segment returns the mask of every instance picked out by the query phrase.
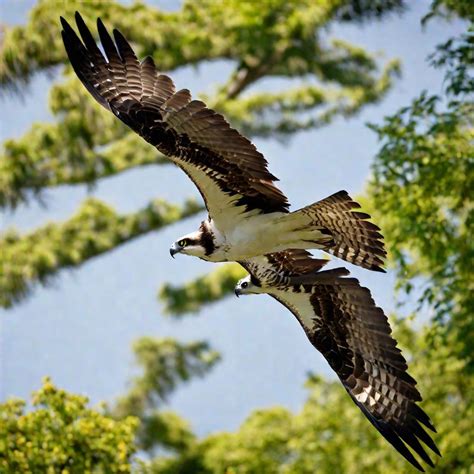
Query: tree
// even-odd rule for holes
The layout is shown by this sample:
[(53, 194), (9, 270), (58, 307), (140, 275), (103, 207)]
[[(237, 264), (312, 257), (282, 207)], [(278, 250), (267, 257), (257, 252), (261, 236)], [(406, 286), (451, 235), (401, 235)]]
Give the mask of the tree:
[[(179, 456), (166, 457), (162, 456), (142, 466), (142, 473), (220, 473), (229, 472), (241, 474), (266, 473), (304, 474), (317, 472), (323, 474), (356, 474), (362, 472), (369, 472), (377, 474), (418, 472), (401, 458), (370, 425), (350, 399), (339, 382), (326, 380), (317, 376), (311, 376), (307, 383), (309, 394), (307, 401), (296, 415), (281, 406), (252, 412), (235, 433), (217, 433), (195, 443)], [(423, 388), (425, 399), (424, 408), (430, 414), (438, 431), (436, 438), (443, 456), (436, 465), (436, 473), (468, 473), (472, 471), (474, 451), (468, 441), (474, 432), (474, 419), (472, 415), (474, 379), (465, 377), (466, 362), (451, 354), (449, 347), (439, 347), (437, 351), (431, 351), (427, 342), (428, 330), (416, 332), (407, 320), (395, 320), (395, 335), (402, 344), (404, 353), (410, 356), (410, 370)]]
[(425, 91), (409, 105), (386, 119), (382, 125), (371, 125), (382, 145), (373, 165), (373, 176), (368, 185), (368, 200), (390, 246), (392, 264), (398, 274), (398, 286), (408, 295), (415, 290), (420, 308), (432, 313), (434, 323), (429, 334), (434, 347), (450, 342), (452, 354), (467, 360), (466, 368), (472, 374), (474, 367), (474, 354), (471, 347), (474, 336), (474, 298), (472, 290), (472, 263), (474, 255), (474, 246), (471, 236), (474, 230), (474, 217), (472, 191), (474, 184), (474, 31), (473, 27), (474, 9), (472, 4), (435, 1), (433, 7), (453, 13), (457, 12), (472, 21), (467, 32), (438, 46), (430, 58), (432, 66), (446, 68), (444, 95), (430, 95)]
[(136, 342), (133, 348), (137, 362), (144, 374), (133, 380), (129, 392), (120, 398), (113, 407), (87, 408), (88, 398), (71, 394), (54, 386), (46, 377), (41, 389), (32, 396), (32, 404), (35, 410), (26, 412), (26, 402), (19, 399), (12, 399), (0, 405), (0, 470), (7, 473), (28, 472), (76, 473), (91, 472), (131, 472), (133, 456), (139, 450), (153, 454), (158, 446), (170, 453), (180, 453), (189, 448), (196, 440), (187, 422), (173, 412), (161, 410), (159, 405), (166, 400), (179, 384), (206, 374), (219, 359), (218, 353), (209, 349), (206, 343), (181, 344), (171, 339), (158, 340), (143, 338)]
[(130, 416), (118, 421), (104, 414), (101, 410), (87, 408), (88, 398), (70, 394), (54, 386), (49, 379), (45, 378), (43, 385), (32, 397), (33, 410), (25, 411), (25, 402), (16, 398), (0, 405), (0, 471), (10, 474), (34, 472), (76, 474), (88, 472), (126, 473), (131, 471), (130, 460), (135, 451), (134, 437), (138, 424), (138, 419)]
[(192, 377), (204, 376), (219, 360), (219, 354), (209, 348), (208, 344), (201, 342), (186, 344), (181, 344), (171, 339), (158, 340), (150, 338), (141, 338), (135, 343), (133, 348), (136, 360), (143, 372), (141, 376), (134, 379), (128, 392), (120, 398), (110, 411), (116, 418), (125, 419), (132, 414), (140, 420), (136, 443), (139, 449), (153, 454), (159, 446), (170, 451), (181, 452), (188, 448), (196, 438), (189, 427), (187, 422), (174, 413), (167, 411), (162, 411), (160, 405), (166, 401), (179, 383), (188, 382)]

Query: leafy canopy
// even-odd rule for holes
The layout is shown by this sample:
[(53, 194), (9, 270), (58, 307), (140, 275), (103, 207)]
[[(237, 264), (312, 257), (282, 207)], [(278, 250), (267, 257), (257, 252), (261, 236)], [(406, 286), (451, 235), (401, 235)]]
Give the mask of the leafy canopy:
[(429, 95), (426, 91), (392, 116), (386, 117), (383, 124), (371, 126), (381, 140), (381, 147), (373, 166), (373, 175), (368, 186), (368, 201), (390, 247), (392, 264), (397, 272), (399, 286), (407, 295), (416, 290), (420, 310), (430, 311), (436, 324), (432, 327), (431, 338), (456, 334), (456, 342), (450, 347), (468, 360), (470, 373), (474, 368), (472, 342), (474, 338), (474, 295), (472, 281), (472, 263), (474, 259), (474, 204), (473, 200), (474, 178), (474, 31), (471, 27), (466, 33), (439, 46), (430, 59), (433, 66), (445, 68), (445, 95)]
[(87, 472), (114, 473), (124, 473), (131, 472), (130, 460), (136, 449), (134, 441), (135, 432), (138, 426), (138, 418), (128, 417), (116, 421), (101, 410), (89, 408), (87, 397), (71, 394), (54, 386), (49, 379), (45, 377), (42, 388), (34, 393), (31, 401), (33, 409), (27, 411), (25, 402), (18, 399), (12, 399), (0, 405), (0, 471), (8, 474), (41, 472), (46, 473), (81, 474)]

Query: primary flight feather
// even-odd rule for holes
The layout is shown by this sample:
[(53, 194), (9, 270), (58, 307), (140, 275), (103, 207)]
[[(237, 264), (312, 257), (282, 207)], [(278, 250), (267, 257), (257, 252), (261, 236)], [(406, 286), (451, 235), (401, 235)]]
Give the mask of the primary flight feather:
[(343, 191), (290, 214), (288, 199), (274, 184), (278, 179), (269, 172), (266, 160), (251, 142), (230, 126), (223, 116), (210, 109), (201, 101), (192, 99), (187, 88), (176, 92), (173, 80), (158, 71), (150, 56), (139, 62), (132, 48), (119, 31), (114, 30), (112, 39), (100, 19), (96, 22), (104, 55), (78, 12), (76, 20), (80, 38), (66, 20), (61, 18), (64, 45), (73, 68), (80, 80), (95, 99), (182, 169), (196, 185), (205, 202), (209, 215), (197, 230), (177, 240), (170, 249), (171, 254), (181, 253), (196, 256), (209, 261), (237, 261), (290, 248), (321, 249), (364, 268), (382, 271), (383, 260), (386, 254), (378, 227), (367, 221), (368, 215), (354, 210), (361, 207)]

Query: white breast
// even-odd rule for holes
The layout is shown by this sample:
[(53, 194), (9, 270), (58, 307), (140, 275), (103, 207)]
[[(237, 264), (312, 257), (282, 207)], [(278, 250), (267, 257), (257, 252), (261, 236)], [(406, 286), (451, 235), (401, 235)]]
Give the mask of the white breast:
[(273, 247), (277, 238), (273, 224), (275, 217), (282, 213), (260, 214), (256, 210), (246, 214), (245, 218), (240, 220), (233, 229), (228, 230), (225, 236), (225, 240), (227, 247), (228, 260), (241, 260), (268, 253), (273, 251)]

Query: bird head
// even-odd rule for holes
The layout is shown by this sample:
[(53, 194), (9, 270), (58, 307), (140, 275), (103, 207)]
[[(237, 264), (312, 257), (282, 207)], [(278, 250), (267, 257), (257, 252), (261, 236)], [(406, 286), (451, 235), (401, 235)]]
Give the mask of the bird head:
[(170, 253), (173, 258), (177, 253), (203, 258), (206, 254), (206, 250), (203, 244), (202, 239), (202, 234), (200, 230), (191, 233), (183, 236), (173, 243), (170, 249)]
[(261, 286), (255, 281), (254, 282), (249, 274), (248, 276), (240, 280), (236, 285), (234, 290), (237, 297), (241, 295), (254, 294), (259, 294), (264, 292)]

